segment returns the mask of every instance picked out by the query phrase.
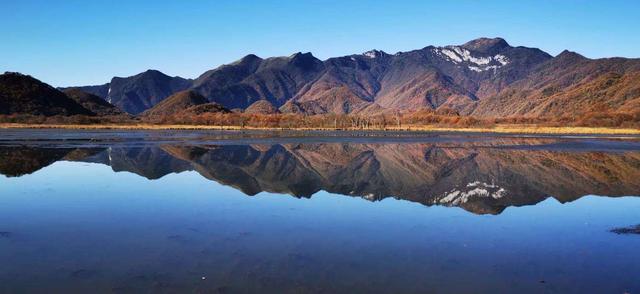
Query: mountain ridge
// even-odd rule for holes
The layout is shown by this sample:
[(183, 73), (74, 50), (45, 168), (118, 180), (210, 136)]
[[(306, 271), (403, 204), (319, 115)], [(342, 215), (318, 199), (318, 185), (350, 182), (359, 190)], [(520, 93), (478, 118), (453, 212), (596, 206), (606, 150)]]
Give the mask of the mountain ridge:
[[(640, 97), (633, 86), (638, 81), (636, 72), (640, 71), (640, 59), (620, 58), (589, 59), (577, 53), (566, 50), (555, 56), (536, 48), (510, 45), (505, 39), (482, 37), (460, 45), (434, 46), (392, 54), (375, 49), (363, 53), (329, 58), (321, 60), (309, 53), (298, 52), (288, 56), (262, 58), (251, 53), (238, 60), (207, 71), (194, 79), (171, 77), (158, 71), (151, 70), (129, 77), (114, 77), (108, 84), (80, 87), (84, 91), (100, 96), (129, 113), (136, 114), (151, 108), (167, 97), (180, 91), (189, 89), (197, 92), (209, 100), (230, 109), (245, 109), (263, 99), (283, 113), (334, 114), (364, 113), (371, 114), (393, 111), (409, 111), (446, 108), (455, 110), (461, 114), (483, 117), (534, 116), (554, 116), (568, 114), (553, 106), (556, 99), (572, 111), (571, 115), (586, 113), (598, 108), (590, 104), (602, 104), (602, 111), (612, 112), (635, 110), (630, 107), (640, 103)], [(606, 98), (597, 98), (591, 103), (578, 88), (591, 89), (612, 73), (625, 77), (615, 93), (618, 101), (607, 105)], [(581, 66), (588, 68), (593, 72), (588, 73)], [(604, 97), (608, 90), (600, 89)]]

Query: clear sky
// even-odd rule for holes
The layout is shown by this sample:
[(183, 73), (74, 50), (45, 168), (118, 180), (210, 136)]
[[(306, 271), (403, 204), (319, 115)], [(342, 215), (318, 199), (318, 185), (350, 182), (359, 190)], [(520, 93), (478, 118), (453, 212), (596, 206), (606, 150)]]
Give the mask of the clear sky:
[(112, 76), (128, 76), (150, 69), (158, 69), (170, 75), (194, 78), (206, 70), (234, 61), (251, 52), (262, 57), (289, 55), (298, 51), (311, 52), (320, 59), (362, 52), (375, 48), (391, 53), (421, 48), (430, 45), (460, 44), (481, 36), (505, 38), (511, 45), (537, 47), (555, 56), (566, 48), (592, 58), (619, 56), (640, 58), (640, 0), (621, 1), (406, 1), (402, 0), (336, 1), (223, 1), (102, 1), (98, 0), (30, 1), (0, 1), (0, 71), (19, 71), (33, 76), (55, 86), (101, 84), (109, 81)]

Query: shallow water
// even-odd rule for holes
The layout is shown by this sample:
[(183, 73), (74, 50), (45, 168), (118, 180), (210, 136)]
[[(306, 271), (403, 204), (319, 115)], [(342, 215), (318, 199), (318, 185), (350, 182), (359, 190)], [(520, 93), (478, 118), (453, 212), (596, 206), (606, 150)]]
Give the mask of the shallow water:
[(0, 132), (0, 292), (68, 293), (73, 292), (340, 293), (640, 293), (640, 234), (613, 234), (610, 229), (640, 225), (640, 145), (636, 139), (623, 139), (445, 135), (395, 136), (391, 138), (330, 136), (301, 137), (227, 133), (187, 133), (33, 132)]

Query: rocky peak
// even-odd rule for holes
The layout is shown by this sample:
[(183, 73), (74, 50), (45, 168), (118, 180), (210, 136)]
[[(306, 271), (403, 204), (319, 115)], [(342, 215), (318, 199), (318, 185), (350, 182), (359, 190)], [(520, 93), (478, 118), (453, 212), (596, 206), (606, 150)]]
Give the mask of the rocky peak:
[(487, 54), (496, 54), (503, 50), (503, 49), (511, 47), (504, 39), (500, 38), (477, 38), (479, 39), (472, 40), (462, 45), (463, 48), (474, 51)]
[(372, 59), (375, 58), (383, 57), (389, 54), (381, 50), (378, 50), (374, 49), (363, 53), (362, 55)]
[(297, 67), (304, 69), (312, 69), (322, 64), (322, 61), (321, 61), (315, 57), (310, 52), (304, 53), (299, 52), (294, 54), (289, 57), (289, 63)]
[(249, 54), (234, 62), (233, 61), (232, 65), (251, 64), (262, 61), (262, 58), (254, 54)]
[(574, 60), (581, 59), (588, 59), (585, 57), (575, 52), (564, 49), (561, 53), (556, 56), (557, 59), (570, 59)]

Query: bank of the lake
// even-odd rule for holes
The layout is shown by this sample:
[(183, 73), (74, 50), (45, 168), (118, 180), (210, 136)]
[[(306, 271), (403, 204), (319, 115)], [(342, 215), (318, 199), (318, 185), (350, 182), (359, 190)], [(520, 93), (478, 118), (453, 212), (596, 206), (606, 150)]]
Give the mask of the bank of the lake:
[(529, 125), (499, 125), (488, 127), (453, 127), (433, 125), (405, 125), (400, 127), (394, 126), (383, 129), (377, 128), (342, 128), (338, 129), (330, 128), (315, 128), (297, 127), (283, 128), (227, 126), (172, 124), (62, 124), (34, 124), (12, 123), (1, 123), (0, 129), (67, 129), (90, 130), (266, 130), (270, 131), (277, 130), (298, 130), (302, 131), (317, 130), (344, 131), (364, 130), (381, 131), (397, 131), (444, 132), (485, 133), (516, 134), (563, 134), (594, 135), (598, 134), (607, 135), (640, 135), (640, 129), (626, 128), (586, 127), (564, 127)]

